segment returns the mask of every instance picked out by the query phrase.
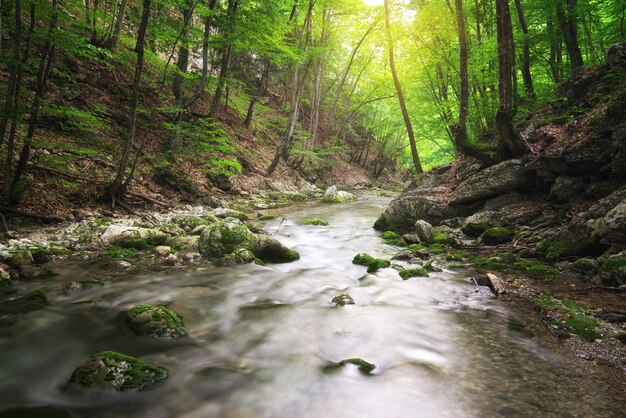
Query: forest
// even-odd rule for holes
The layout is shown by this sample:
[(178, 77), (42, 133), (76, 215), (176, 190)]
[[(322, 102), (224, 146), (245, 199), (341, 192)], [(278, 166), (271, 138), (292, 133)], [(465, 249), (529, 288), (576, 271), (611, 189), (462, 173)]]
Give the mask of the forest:
[(626, 351), (626, 0), (0, 0), (0, 353), (0, 417), (223, 417), (416, 416), (619, 416), (626, 406), (623, 384)]

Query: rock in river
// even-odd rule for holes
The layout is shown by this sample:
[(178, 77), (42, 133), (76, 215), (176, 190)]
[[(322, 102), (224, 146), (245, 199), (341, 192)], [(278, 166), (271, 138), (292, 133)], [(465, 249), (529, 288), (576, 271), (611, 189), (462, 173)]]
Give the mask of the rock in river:
[(139, 335), (144, 336), (161, 339), (170, 339), (179, 337), (185, 334), (183, 326), (182, 318), (172, 311), (163, 306), (156, 306), (145, 304), (141, 304), (130, 310), (127, 314), (126, 320), (129, 328)]
[(167, 370), (144, 362), (136, 358), (108, 350), (97, 354), (75, 370), (69, 381), (70, 388), (92, 391), (133, 391), (140, 390), (157, 382), (167, 377)]

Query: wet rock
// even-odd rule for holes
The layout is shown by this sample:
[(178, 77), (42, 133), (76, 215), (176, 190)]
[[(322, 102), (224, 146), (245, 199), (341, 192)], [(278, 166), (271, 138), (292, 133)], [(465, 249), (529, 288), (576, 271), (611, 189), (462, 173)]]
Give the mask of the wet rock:
[(373, 260), (369, 262), (367, 269), (367, 273), (374, 273), (381, 269), (390, 267), (391, 264), (389, 260), (379, 259), (373, 259)]
[(50, 303), (46, 293), (43, 291), (39, 290), (30, 293), (23, 297), (3, 302), (0, 306), (0, 313), (6, 313), (13, 314), (24, 313), (43, 308), (49, 305)]
[(353, 264), (366, 266), (370, 264), (369, 263), (373, 261), (374, 259), (375, 258), (370, 255), (365, 253), (360, 253), (355, 256), (352, 261)]
[(10, 260), (10, 264), (15, 267), (19, 267), (23, 265), (30, 265), (34, 263), (33, 256), (29, 250), (23, 249), (16, 253)]
[(252, 251), (255, 256), (264, 262), (277, 263), (287, 263), (299, 260), (300, 256), (299, 253), (287, 247), (277, 240), (266, 235), (258, 234), (254, 234), (251, 239)]
[(349, 364), (352, 365), (357, 366), (358, 370), (365, 374), (370, 374), (376, 367), (376, 365), (368, 362), (360, 358), (349, 358), (341, 361), (337, 363), (330, 363), (323, 367), (324, 372), (331, 372), (335, 370), (339, 369)]
[(355, 195), (351, 193), (344, 191), (338, 190), (336, 186), (329, 186), (326, 190), (323, 196), (322, 201), (329, 203), (343, 203), (349, 201), (355, 200)]
[(199, 253), (195, 253), (191, 252), (190, 253), (186, 253), (183, 257), (183, 260), (186, 262), (193, 262), (198, 260), (203, 256)]
[(178, 256), (174, 254), (169, 254), (165, 259), (165, 263), (170, 266), (176, 266), (181, 264), (183, 262), (182, 261)]
[(30, 265), (19, 265), (19, 275), (21, 279), (30, 280), (38, 278), (44, 275), (43, 269)]
[(64, 285), (63, 289), (63, 293), (66, 294), (70, 294), (83, 289), (83, 285), (81, 283), (72, 281), (73, 282), (68, 282)]
[(414, 258), (415, 257), (412, 251), (408, 250), (403, 250), (398, 253), (392, 257), (392, 260), (404, 261), (408, 261)]
[(450, 201), (451, 205), (465, 204), (481, 200), (489, 197), (523, 188), (531, 185), (533, 179), (531, 173), (527, 171), (522, 160), (509, 160), (483, 170), (471, 176), (459, 184), (453, 192)]
[(414, 277), (428, 277), (429, 275), (428, 271), (424, 268), (414, 268), (410, 269), (405, 269), (400, 271), (399, 274), (400, 276), (403, 280), (407, 280)]
[(477, 237), (490, 228), (496, 227), (501, 225), (502, 214), (499, 212), (486, 211), (482, 212), (479, 212), (467, 218), (461, 228), (462, 232), (469, 236)]
[(331, 302), (335, 304), (335, 306), (337, 306), (354, 305), (355, 303), (353, 299), (349, 294), (345, 293), (334, 297)]
[(573, 197), (577, 196), (585, 189), (586, 183), (581, 177), (561, 176), (557, 177), (553, 186), (550, 192), (550, 197), (560, 201), (566, 201)]
[(429, 223), (421, 219), (416, 221), (415, 226), (416, 233), (419, 238), (421, 242), (432, 242), (433, 237), (435, 232), (433, 226)]
[(143, 389), (167, 377), (167, 370), (144, 362), (136, 358), (111, 351), (106, 351), (96, 354), (85, 363), (74, 371), (69, 381), (70, 388), (91, 391), (134, 391)]
[(419, 234), (404, 234), (406, 235), (402, 235), (402, 240), (408, 244), (417, 244), (423, 241), (421, 239), (418, 235)]
[(481, 242), (487, 245), (496, 245), (511, 242), (515, 235), (515, 231), (509, 228), (503, 227), (494, 227), (486, 230), (480, 237)]
[(236, 265), (240, 265), (252, 263), (258, 260), (255, 256), (253, 252), (245, 248), (241, 248), (236, 250), (231, 253), (224, 256), (218, 260), (218, 264), (223, 266)]
[(153, 251), (158, 257), (162, 258), (166, 258), (174, 253), (173, 249), (171, 247), (167, 246), (156, 246)]
[(108, 269), (114, 271), (119, 271), (128, 270), (132, 268), (132, 264), (130, 262), (123, 260), (115, 260), (110, 262), (106, 265), (107, 270)]
[(219, 219), (235, 218), (241, 221), (246, 221), (249, 219), (248, 215), (242, 212), (231, 209), (225, 208), (216, 208), (211, 211), (211, 215), (212, 215)]
[(182, 318), (172, 311), (163, 306), (158, 306), (142, 304), (135, 307), (128, 312), (126, 317), (126, 321), (130, 329), (138, 335), (160, 339), (170, 339), (179, 337), (185, 335)]
[(198, 246), (201, 254), (211, 257), (219, 258), (231, 253), (240, 248), (245, 248), (251, 242), (252, 234), (246, 226), (242, 225), (239, 221), (229, 220), (223, 220), (215, 223), (209, 226), (202, 234), (199, 239)]

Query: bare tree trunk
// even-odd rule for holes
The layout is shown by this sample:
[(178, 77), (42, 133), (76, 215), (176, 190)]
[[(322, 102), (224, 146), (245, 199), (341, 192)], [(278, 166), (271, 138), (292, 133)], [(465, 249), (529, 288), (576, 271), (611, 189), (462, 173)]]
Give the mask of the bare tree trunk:
[(129, 123), (129, 129), (126, 138), (125, 144), (116, 177), (110, 187), (110, 194), (112, 207), (115, 208), (117, 200), (122, 198), (125, 191), (121, 188), (126, 172), (134, 138), (136, 127), (137, 117), (139, 102), (139, 91), (144, 63), (144, 50), (145, 38), (150, 14), (151, 0), (143, 0), (143, 6), (141, 22), (138, 33), (136, 44), (137, 59), (131, 92), (131, 99)]
[(460, 93), (459, 116), (459, 121), (454, 133), (454, 139), (457, 149), (463, 153), (467, 153), (466, 147), (467, 137), (467, 121), (469, 109), (469, 87), (468, 64), (468, 49), (464, 15), (463, 10), (463, 0), (455, 0), (456, 16), (457, 27), (460, 50), (460, 78), (461, 84)]
[(111, 49), (115, 48), (119, 39), (124, 20), (126, 8), (127, 6), (128, 0), (122, 0), (119, 7), (117, 16), (114, 27), (113, 33), (108, 43), (108, 47)]
[(249, 128), (253, 118), (254, 114), (254, 108), (257, 102), (263, 97), (267, 94), (269, 83), (271, 67), (271, 61), (268, 59), (266, 59), (265, 67), (263, 71), (261, 81), (256, 95), (251, 98), (244, 124), (245, 128)]
[(523, 39), (522, 72), (525, 90), (530, 97), (534, 97), (534, 90), (531, 71), (530, 58), (530, 49), (528, 33), (528, 27), (521, 2), (521, 0), (515, 0), (515, 4), (519, 23), (523, 33)]
[(514, 97), (514, 64), (515, 58), (513, 34), (510, 11), (508, 0), (496, 0), (496, 11), (499, 72), (499, 107), (496, 114), (496, 127), (502, 143), (513, 157), (521, 157), (529, 152), (529, 148), (515, 130), (513, 124), (513, 118), (515, 114)]
[(15, 0), (15, 17), (14, 38), (12, 58), (9, 64), (9, 69), (10, 73), (6, 91), (4, 107), (0, 121), (0, 146), (3, 144), (5, 137), (6, 130), (9, 119), (13, 114), (14, 111), (18, 111), (14, 107), (15, 100), (14, 96), (18, 88), (18, 77), (22, 67), (20, 64), (20, 54), (22, 37), (21, 0)]
[[(16, 191), (28, 162), (34, 133), (37, 126), (39, 114), (44, 95), (51, 66), (55, 51), (55, 47), (51, 39), (57, 27), (58, 13), (58, 0), (52, 0), (51, 4), (52, 8), (52, 14), (48, 30), (48, 34), (46, 42), (42, 48), (36, 83), (35, 95), (33, 101), (29, 118), (27, 133), (24, 139), (14, 176), (11, 179), (10, 176), (5, 177), (5, 191), (9, 199), (9, 203), (13, 205), (17, 204), (19, 196)], [(34, 20), (34, 9), (31, 16)]]
[(401, 110), (406, 127), (410, 145), (413, 162), (416, 172), (419, 174), (423, 172), (417, 148), (411, 121), (406, 106), (401, 85), (398, 78), (395, 66), (395, 62), (392, 37), (389, 18), (389, 0), (384, 0), (385, 18), (385, 22), (389, 54), (390, 67)]
[(554, 20), (556, 15), (556, 10), (552, 4), (548, 10), (547, 23), (547, 30), (550, 43), (550, 56), (548, 61), (551, 68), (552, 77), (555, 85), (558, 85), (561, 81), (561, 71), (562, 51), (561, 36), (558, 30), (556, 29)]
[(577, 0), (556, 0), (556, 7), (557, 15), (561, 28), (567, 51), (568, 56), (570, 60), (571, 71), (572, 73), (576, 71), (584, 65), (584, 62), (578, 41), (577, 20)]
[(214, 118), (217, 116), (225, 86), (226, 80), (229, 74), (232, 52), (232, 44), (230, 44), (233, 33), (236, 13), (240, 4), (240, 0), (228, 0), (227, 22), (228, 27), (225, 30), (225, 40), (228, 44), (223, 49), (220, 71), (218, 82), (210, 107), (208, 115), (209, 117)]

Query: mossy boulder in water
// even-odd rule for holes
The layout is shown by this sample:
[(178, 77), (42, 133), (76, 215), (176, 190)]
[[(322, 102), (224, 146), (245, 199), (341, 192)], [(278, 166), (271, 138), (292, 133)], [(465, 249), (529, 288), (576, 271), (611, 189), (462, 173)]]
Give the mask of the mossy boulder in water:
[(126, 318), (127, 323), (130, 329), (138, 335), (161, 339), (170, 339), (179, 337), (185, 334), (183, 326), (182, 318), (172, 311), (163, 306), (155, 306), (147, 304), (142, 304), (135, 307), (128, 312)]
[(401, 236), (395, 232), (391, 231), (386, 231), (381, 234), (381, 238), (385, 241), (386, 244), (404, 247), (408, 245), (407, 244)]
[(245, 248), (240, 248), (227, 255), (223, 257), (218, 260), (218, 264), (224, 266), (240, 265), (249, 264), (255, 262), (258, 264), (263, 264), (263, 262), (255, 257), (255, 255), (249, 250)]
[(320, 218), (309, 218), (302, 221), (303, 226), (304, 225), (323, 226), (327, 226), (329, 225), (328, 221), (325, 220)]
[(355, 256), (352, 261), (353, 264), (366, 266), (370, 265), (368, 264), (376, 259), (370, 255), (365, 253), (360, 253)]
[(299, 260), (300, 256), (298, 252), (287, 247), (277, 240), (266, 235), (258, 234), (253, 234), (251, 241), (251, 245), (252, 253), (259, 259), (265, 262), (276, 263), (287, 263)]
[(389, 260), (379, 259), (374, 259), (368, 264), (367, 273), (374, 273), (383, 268), (391, 267), (390, 266), (391, 264)]
[(219, 258), (229, 254), (240, 248), (249, 248), (251, 243), (252, 234), (247, 227), (238, 221), (230, 220), (224, 220), (213, 223), (206, 228), (201, 235), (198, 243), (198, 247), (201, 254), (211, 257)]
[(429, 273), (428, 272), (425, 268), (412, 268), (414, 269), (410, 269), (400, 270), (399, 274), (403, 280), (407, 280), (413, 277), (428, 277)]
[(157, 382), (167, 377), (167, 369), (151, 365), (133, 357), (110, 351), (105, 351), (97, 354), (75, 370), (69, 381), (70, 388), (91, 391), (133, 391), (140, 390)]

